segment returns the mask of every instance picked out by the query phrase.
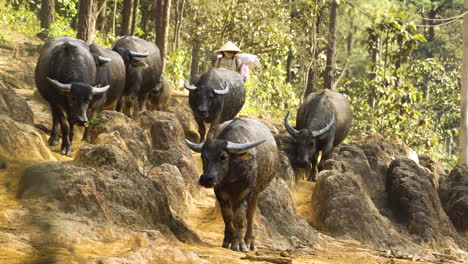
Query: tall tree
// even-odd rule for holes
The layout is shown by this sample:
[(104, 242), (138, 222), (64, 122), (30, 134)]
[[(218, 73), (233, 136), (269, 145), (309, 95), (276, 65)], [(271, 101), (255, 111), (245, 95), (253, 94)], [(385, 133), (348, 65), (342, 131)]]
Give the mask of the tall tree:
[(336, 1), (332, 1), (330, 5), (330, 13), (329, 34), (330, 34), (328, 43), (327, 54), (327, 58), (325, 70), (324, 88), (329, 89), (333, 88), (335, 70), (336, 56), (336, 39), (337, 17), (337, 13), (338, 5)]
[(176, 1), (175, 22), (175, 26), (174, 39), (175, 49), (178, 49), (180, 44), (180, 39), (181, 29), (186, 0), (178, 0)]
[[(468, 14), (464, 14), (463, 31), (463, 53), (462, 74), (461, 83), (462, 81), (461, 90), (461, 119), (460, 124), (459, 159), (459, 163), (466, 165), (468, 164), (468, 113)], [(468, 0), (464, 0), (464, 6), (466, 10), (468, 7)]]
[(162, 68), (164, 72), (165, 66), (165, 58), (167, 54), (167, 47), (169, 31), (170, 10), (171, 4), (171, 0), (157, 0), (156, 8), (155, 12), (156, 12), (155, 16), (156, 20), (156, 43), (160, 50), (162, 62)]
[(95, 28), (98, 8), (98, 0), (80, 0), (79, 6), (78, 17), (78, 21), (77, 38), (83, 40), (89, 44), (93, 41), (94, 37)]
[(45, 29), (49, 29), (50, 25), (54, 22), (55, 4), (55, 0), (42, 0), (41, 3), (41, 9), (40, 13), (41, 23), (41, 28)]
[(131, 33), (132, 22), (133, 16), (134, 0), (124, 0), (124, 3), (122, 11), (122, 19), (120, 35), (130, 35)]
[(138, 19), (139, 2), (141, 2), (138, 0), (134, 0), (133, 7), (133, 15), (132, 19), (130, 35), (134, 35), (136, 30)]
[(96, 25), (97, 29), (103, 34), (107, 34), (108, 30), (107, 21), (107, 0), (99, 0), (99, 8), (97, 20)]
[(308, 69), (306, 89), (303, 96), (305, 98), (311, 93), (313, 93), (316, 89), (317, 80), (318, 72), (317, 65), (319, 60), (319, 56), (321, 51), (317, 40), (320, 35), (320, 26), (323, 19), (323, 7), (319, 7), (317, 13), (315, 22), (313, 26), (311, 41), (312, 47), (312, 60)]

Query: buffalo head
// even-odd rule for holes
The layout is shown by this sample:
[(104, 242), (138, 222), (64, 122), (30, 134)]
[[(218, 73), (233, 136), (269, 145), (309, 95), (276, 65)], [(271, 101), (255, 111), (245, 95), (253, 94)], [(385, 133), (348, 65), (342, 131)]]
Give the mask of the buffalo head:
[(223, 89), (219, 90), (215, 89), (209, 85), (202, 85), (198, 87), (190, 83), (190, 78), (185, 81), (184, 86), (186, 89), (190, 91), (190, 95), (197, 104), (197, 108), (194, 111), (195, 115), (205, 118), (209, 115), (210, 110), (217, 100), (217, 96), (223, 96), (229, 92), (229, 86), (227, 82), (223, 82)]
[[(284, 125), (289, 134), (292, 136), (296, 144), (296, 157), (295, 164), (300, 168), (306, 168), (310, 166), (310, 161), (313, 156), (317, 154), (317, 139), (324, 135), (331, 130), (335, 123), (335, 116), (333, 115), (331, 120), (325, 127), (321, 129), (316, 131), (312, 131), (306, 128), (298, 130), (289, 125), (289, 115), (290, 115), (289, 111), (284, 120)], [(317, 163), (320, 161), (318, 157)]]
[(266, 139), (249, 143), (235, 143), (224, 140), (209, 140), (203, 143), (197, 144), (193, 143), (186, 139), (186, 143), (192, 150), (201, 154), (203, 165), (203, 173), (200, 177), (199, 184), (207, 188), (211, 188), (220, 183), (228, 176), (230, 161), (236, 158), (241, 158), (248, 153), (248, 150), (266, 141)]
[(96, 95), (104, 93), (108, 90), (110, 86), (108, 85), (104, 87), (94, 87), (87, 84), (78, 82), (74, 82), (66, 84), (61, 83), (57, 80), (46, 77), (50, 84), (55, 87), (60, 94), (66, 95), (68, 103), (70, 107), (70, 119), (72, 124), (85, 125), (88, 121), (86, 113), (89, 104), (92, 99), (93, 95)]

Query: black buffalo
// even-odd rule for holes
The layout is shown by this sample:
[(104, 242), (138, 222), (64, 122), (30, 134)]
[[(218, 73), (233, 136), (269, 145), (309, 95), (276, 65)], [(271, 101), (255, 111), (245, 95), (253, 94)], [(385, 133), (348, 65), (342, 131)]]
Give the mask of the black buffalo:
[(167, 110), (168, 107), (170, 102), (172, 91), (171, 87), (168, 81), (163, 74), (162, 76), (161, 74), (161, 79), (159, 83), (153, 88), (150, 94), (148, 102), (147, 107), (150, 110), (155, 110), (160, 111)]
[(203, 74), (196, 80), (194, 84), (190, 84), (190, 79), (185, 82), (184, 87), (189, 90), (189, 103), (195, 118), (199, 127), (200, 142), (204, 141), (206, 132), (204, 122), (212, 124), (206, 139), (212, 138), (213, 133), (217, 125), (225, 121), (233, 119), (242, 108), (244, 104), (246, 93), (244, 83), (239, 73), (221, 68), (211, 68), (209, 71)]
[[(97, 69), (96, 76), (96, 84), (102, 86), (110, 85), (110, 88), (106, 93), (96, 96), (91, 103), (88, 109), (88, 118), (92, 121), (101, 110), (117, 110), (118, 103), (122, 96), (125, 88), (125, 80), (126, 74), (125, 69), (125, 65), (121, 56), (117, 53), (113, 51), (94, 43), (89, 46), (89, 48), (94, 58)], [(83, 140), (89, 140), (88, 127), (84, 130)], [(102, 57), (109, 59), (106, 63), (103, 63)]]
[[(268, 128), (260, 121), (249, 119), (237, 119), (223, 123), (216, 131), (214, 139), (198, 144), (186, 140), (188, 146), (193, 150), (201, 153), (203, 164), (203, 173), (198, 181), (201, 185), (208, 188), (214, 187), (216, 197), (220, 204), (225, 225), (225, 232), (222, 247), (228, 248), (230, 244), (232, 250), (241, 251), (255, 250), (254, 221), (259, 193), (265, 189), (276, 175), (278, 164), (278, 150), (274, 139)], [(246, 219), (247, 225), (245, 236), (243, 236), (243, 230)]]
[(341, 143), (347, 136), (351, 127), (352, 121), (352, 113), (349, 101), (346, 97), (339, 93), (331, 90), (326, 89), (309, 95), (299, 109), (297, 115), (296, 124), (296, 128), (289, 126), (289, 112), (286, 117), (284, 123), (286, 129), (294, 139), (296, 147), (295, 155), (296, 159), (292, 162), (296, 167), (303, 168), (312, 168), (309, 181), (316, 181), (316, 176), (322, 161), (329, 159), (334, 147)]
[[(104, 93), (108, 90), (109, 86), (101, 87), (94, 87), (96, 76), (96, 67), (95, 62), (87, 44), (80, 40), (68, 37), (63, 37), (55, 39), (48, 40), (41, 49), (40, 54), (35, 71), (35, 79), (36, 85), (40, 93), (50, 104), (52, 115), (52, 128), (51, 135), (49, 139), (49, 145), (53, 146), (58, 144), (59, 137), (58, 130), (58, 124), (61, 124), (62, 139), (61, 154), (71, 156), (73, 151), (72, 143), (74, 132), (74, 124), (84, 125), (88, 122), (87, 113), (87, 109), (94, 96), (100, 94)], [(109, 60), (105, 58), (101, 58), (103, 63)]]
[(133, 36), (126, 36), (117, 40), (113, 48), (123, 59), (126, 69), (126, 80), (123, 101), (123, 112), (131, 117), (136, 118), (145, 106), (150, 92), (159, 83), (162, 72), (162, 65), (160, 51), (156, 44)]

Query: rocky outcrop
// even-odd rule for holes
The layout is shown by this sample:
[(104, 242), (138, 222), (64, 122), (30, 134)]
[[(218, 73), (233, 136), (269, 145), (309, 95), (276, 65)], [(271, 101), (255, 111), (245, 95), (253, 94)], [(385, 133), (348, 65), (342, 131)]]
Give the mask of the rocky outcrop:
[(441, 186), (439, 192), (439, 196), (445, 211), (449, 217), (455, 227), (461, 232), (468, 234), (468, 169), (466, 166), (458, 165), (450, 172), (450, 174), (441, 182)]
[(148, 131), (138, 126), (132, 119), (121, 113), (113, 111), (104, 111), (98, 114), (96, 119), (91, 122), (89, 129), (91, 143), (107, 143), (114, 144), (123, 149), (128, 149), (129, 153), (137, 160), (139, 166), (144, 170), (147, 165), (151, 147), (150, 135)]
[(18, 122), (5, 115), (0, 115), (0, 155), (9, 160), (56, 160), (52, 153), (48, 147), (46, 137), (42, 133), (32, 126), (25, 123)]
[(196, 162), (192, 156), (192, 152), (185, 144), (184, 137), (184, 133), (181, 125), (174, 114), (170, 113), (153, 111), (154, 112), (146, 112), (142, 115), (141, 122), (143, 127), (149, 128), (151, 133), (152, 150), (150, 161), (153, 167), (159, 166), (165, 163), (175, 165), (180, 171), (185, 180), (189, 185), (191, 192), (199, 188), (198, 185), (198, 176), (199, 178)]
[[(20, 180), (17, 196), (22, 199), (45, 199), (51, 204), (55, 204), (58, 209), (66, 213), (88, 218), (101, 223), (106, 222), (128, 227), (135, 230), (148, 229), (156, 229), (175, 234), (181, 241), (200, 241), (197, 235), (192, 231), (175, 215), (171, 212), (169, 198), (171, 198), (162, 185), (167, 183), (158, 176), (148, 177), (139, 172), (136, 161), (131, 159), (128, 152), (112, 145), (101, 144), (103, 145), (86, 145), (80, 148), (75, 161), (63, 163), (54, 162), (37, 164), (26, 169)], [(174, 168), (163, 168), (157, 174), (173, 172)]]
[(303, 247), (311, 247), (316, 244), (321, 240), (318, 235), (317, 231), (313, 228), (304, 220), (298, 217), (296, 213), (296, 208), (292, 194), (286, 181), (281, 178), (284, 176), (278, 175), (263, 192), (259, 195), (258, 212), (260, 221), (257, 222), (258, 230), (258, 236), (262, 246), (270, 249), (285, 250)]
[(17, 96), (15, 90), (11, 89), (0, 88), (0, 115), (5, 115), (9, 117), (15, 121), (32, 125), (33, 123), (33, 114), (26, 101), (22, 97)]
[(444, 211), (440, 202), (435, 186), (432, 175), (418, 165), (414, 161), (407, 159), (395, 159), (390, 165), (388, 171), (386, 187), (388, 195), (389, 206), (396, 218), (405, 225), (408, 231), (417, 242), (424, 242), (436, 248), (445, 247), (455, 247), (454, 242), (464, 247), (464, 242), (458, 235), (450, 220)]

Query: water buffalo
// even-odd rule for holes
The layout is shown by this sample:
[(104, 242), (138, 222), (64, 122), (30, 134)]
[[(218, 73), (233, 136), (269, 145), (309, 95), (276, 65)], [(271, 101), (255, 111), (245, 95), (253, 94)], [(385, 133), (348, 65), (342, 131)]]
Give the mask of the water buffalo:
[[(47, 100), (50, 105), (52, 114), (52, 126), (51, 135), (48, 142), (52, 146), (58, 145), (59, 135), (57, 129), (60, 122), (62, 134), (62, 139), (61, 154), (71, 156), (73, 151), (72, 143), (74, 132), (74, 124), (84, 125), (88, 122), (87, 113), (87, 109), (94, 95), (105, 93), (109, 88), (109, 86), (101, 87), (94, 87), (96, 76), (96, 67), (94, 59), (87, 44), (80, 40), (68, 37), (62, 37), (60, 38), (48, 40), (41, 49), (40, 54), (35, 70), (35, 80), (37, 88), (42, 96)], [(104, 63), (110, 59), (97, 57)]]
[(168, 81), (164, 76), (165, 75), (161, 75), (161, 79), (159, 83), (153, 88), (150, 94), (148, 102), (147, 107), (149, 110), (153, 110), (162, 111), (167, 109), (168, 108), (171, 97), (172, 91), (171, 87)]
[(318, 172), (318, 166), (324, 161), (330, 158), (333, 148), (342, 142), (348, 134), (351, 127), (352, 119), (352, 113), (349, 100), (340, 93), (326, 89), (309, 95), (299, 109), (297, 115), (296, 124), (296, 128), (289, 126), (289, 112), (285, 118), (284, 124), (287, 131), (294, 139), (296, 146), (295, 160), (292, 162), (296, 167), (303, 168), (312, 168), (308, 181), (316, 181), (316, 176)]
[(190, 84), (190, 79), (186, 80), (184, 87), (189, 90), (189, 104), (199, 127), (200, 142), (204, 141), (206, 132), (205, 127), (205, 122), (212, 124), (211, 125), (206, 139), (211, 139), (217, 125), (225, 121), (233, 119), (242, 108), (244, 104), (246, 93), (244, 83), (239, 73), (221, 68), (211, 68), (209, 71), (203, 74), (196, 80), (194, 84)]
[(126, 70), (126, 80), (123, 101), (123, 112), (131, 117), (136, 118), (145, 107), (149, 94), (159, 81), (162, 73), (162, 65), (159, 48), (154, 43), (132, 36), (125, 36), (117, 40), (114, 45), (113, 50), (120, 54), (125, 64)]
[[(125, 70), (125, 65), (121, 56), (118, 53), (94, 43), (89, 46), (91, 54), (93, 55), (97, 69), (96, 76), (96, 84), (102, 86), (110, 85), (109, 89), (106, 93), (96, 96), (91, 103), (88, 109), (88, 119), (93, 120), (101, 110), (118, 110), (117, 105), (123, 94), (125, 86), (125, 79), (126, 75)], [(83, 136), (83, 140), (89, 140), (89, 130), (86, 126)], [(103, 64), (102, 57), (109, 58), (107, 63)]]
[[(225, 232), (222, 247), (227, 248), (231, 245), (231, 250), (242, 251), (255, 250), (254, 221), (259, 193), (265, 189), (276, 175), (278, 164), (278, 150), (274, 139), (268, 128), (260, 121), (249, 119), (236, 119), (224, 123), (216, 130), (214, 139), (198, 144), (186, 140), (187, 145), (194, 151), (201, 153), (203, 164), (203, 173), (200, 177), (199, 182), (202, 186), (209, 188), (214, 187), (215, 195), (220, 204), (225, 227)], [(242, 237), (245, 220), (247, 220), (247, 229), (244, 237)]]

